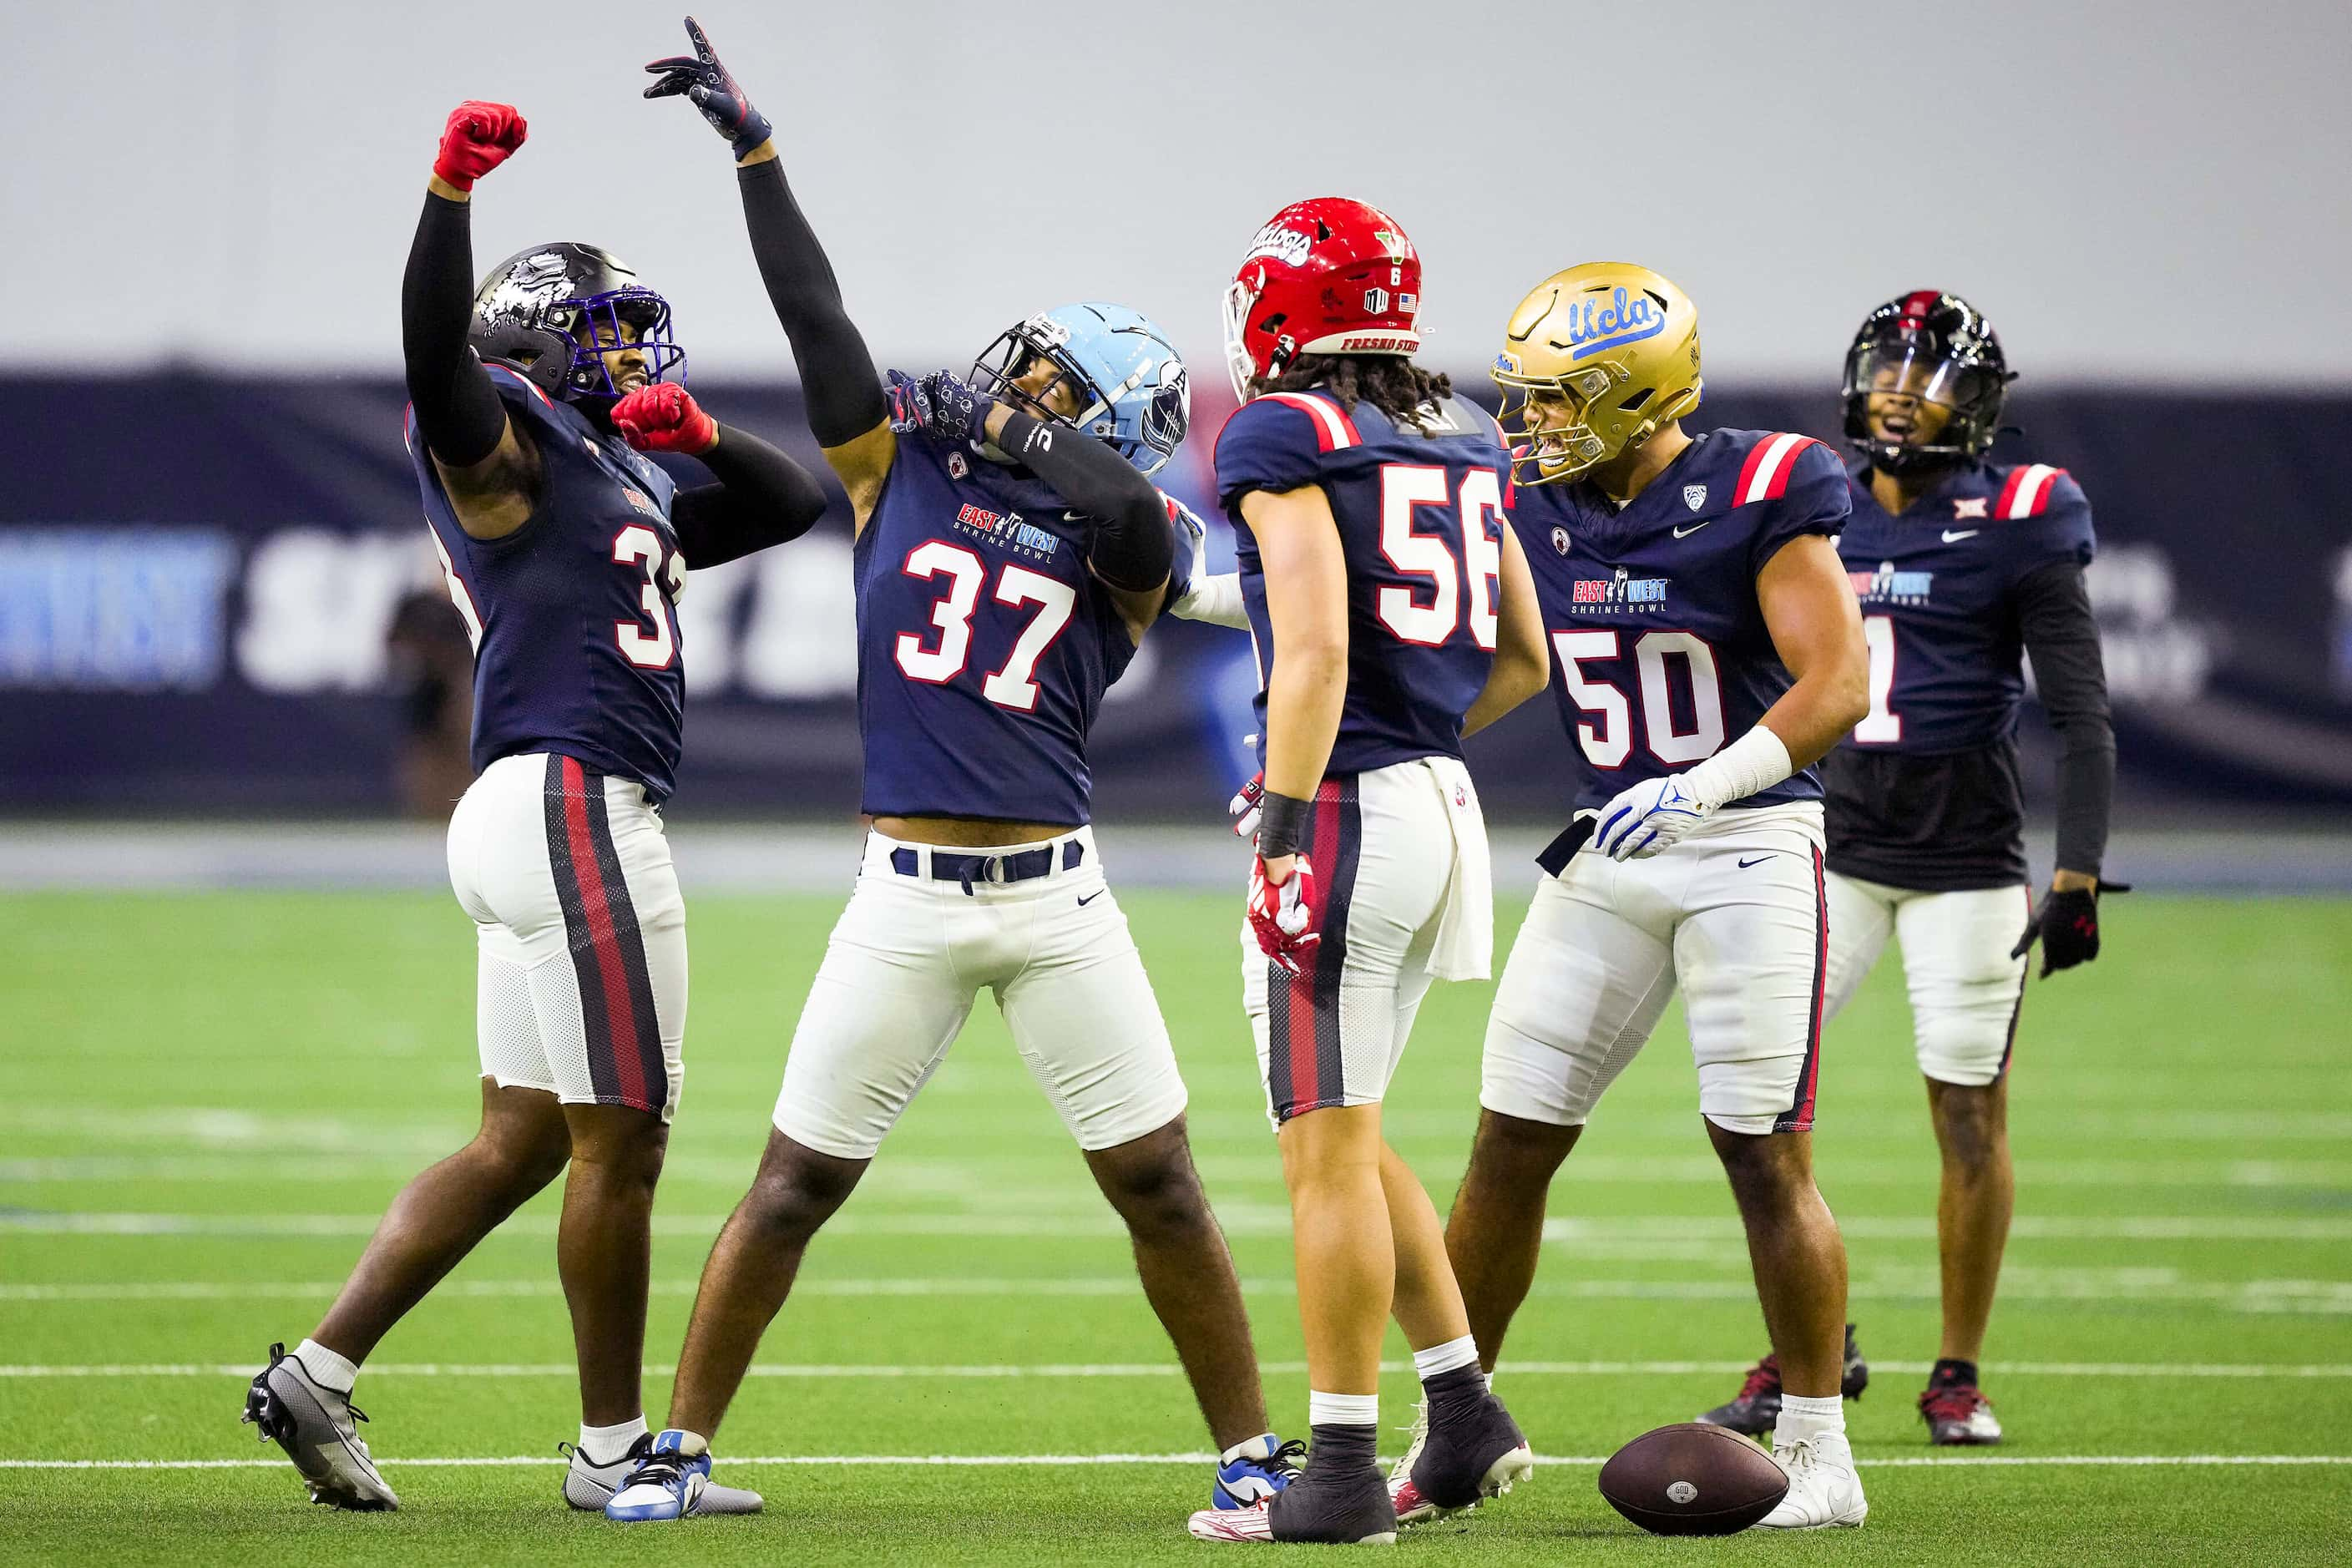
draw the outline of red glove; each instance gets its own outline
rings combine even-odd
[[[499,165],[526,141],[528,124],[514,106],[467,100],[450,113],[442,135],[432,173],[447,184],[462,191],[470,191],[475,180]]]
[[[1319,939],[1318,916],[1313,906],[1313,872],[1307,856],[1295,855],[1292,873],[1279,884],[1270,881],[1264,856],[1255,857],[1248,896],[1247,919],[1262,952],[1286,973],[1297,975],[1311,960]]]
[[[718,423],[703,411],[683,386],[670,383],[656,383],[630,392],[613,405],[610,417],[633,449],[698,455],[709,450],[718,440]]]

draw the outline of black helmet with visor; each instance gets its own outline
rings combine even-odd
[[[2008,384],[2013,380],[1997,336],[1980,313],[1958,295],[1917,289],[1875,308],[1859,329],[1846,356],[1843,386],[1845,438],[1875,467],[1889,473],[1916,472],[1979,457],[1990,447],[1999,430]],[[1870,405],[1873,396],[1906,396],[1940,406],[1947,414],[1942,426],[1930,436],[1889,439],[1874,430]]]

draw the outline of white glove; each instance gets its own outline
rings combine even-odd
[[[1675,773],[1638,783],[1621,792],[1601,808],[1592,839],[1593,847],[1618,861],[1646,858],[1673,846],[1713,809],[1690,793],[1684,774]]]

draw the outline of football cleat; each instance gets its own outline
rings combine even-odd
[[[570,1459],[562,1491],[567,1505],[580,1511],[600,1511],[628,1481],[636,1467],[650,1456],[653,1434],[641,1435],[629,1449],[608,1463],[599,1463],[574,1444],[559,1443],[557,1451]],[[754,1514],[761,1511],[764,1500],[758,1492],[706,1482],[695,1512],[701,1516]]]
[[[1776,1425],[1781,1405],[1782,1387],[1777,1355],[1769,1354],[1749,1371],[1738,1394],[1728,1402],[1695,1417],[1698,1423],[1726,1427],[1752,1437],[1769,1438]],[[1853,1324],[1845,1327],[1840,1392],[1845,1399],[1859,1400],[1869,1383],[1869,1368],[1858,1348]]]
[[[633,1448],[634,1465],[603,1510],[607,1519],[622,1522],[673,1521],[698,1512],[708,1485],[710,1459],[707,1442],[701,1436],[672,1428],[651,1435],[642,1453]]]
[[[1358,1475],[1315,1474],[1302,1469],[1268,1500],[1241,1509],[1204,1509],[1191,1515],[1187,1531],[1194,1539],[1215,1542],[1304,1542],[1388,1545],[1395,1542],[1398,1521],[1377,1468],[1367,1467]]]
[[[1212,1508],[1228,1510],[1244,1510],[1267,1500],[1288,1486],[1298,1473],[1306,1445],[1297,1440],[1283,1443],[1275,1433],[1267,1433],[1244,1446],[1244,1453],[1229,1463],[1221,1464],[1213,1475]]]
[[[1928,1425],[1932,1446],[1992,1446],[2002,1442],[2002,1428],[1991,1404],[1976,1384],[1953,1382],[1932,1383],[1919,1396],[1918,1405],[1923,1420]]]
[[[1419,1406],[1407,1452],[1391,1470],[1387,1488],[1401,1526],[1409,1527],[1472,1510],[1530,1477],[1535,1467],[1530,1447],[1504,1406],[1489,1393],[1469,1414],[1433,1429],[1426,1400]]]
[[[1825,1432],[1807,1440],[1774,1449],[1773,1458],[1789,1475],[1790,1487],[1780,1504],[1755,1527],[1762,1529],[1817,1529],[1862,1526],[1869,1511],[1848,1439],[1843,1432]]]
[[[319,1384],[297,1357],[289,1356],[281,1342],[271,1345],[269,1365],[251,1380],[241,1421],[257,1426],[260,1439],[276,1441],[301,1474],[313,1502],[352,1510],[393,1510],[399,1501],[378,1470],[364,1442],[356,1436],[356,1423],[369,1419],[341,1393]]]

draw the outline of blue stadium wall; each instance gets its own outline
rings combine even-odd
[[[247,378],[167,374],[14,380],[0,392],[0,812],[353,815],[392,811],[394,758],[415,698],[387,637],[396,613],[440,589],[398,432],[402,394],[388,380]],[[2020,394],[1999,456],[2065,466],[2092,497],[2102,545],[2092,580],[2116,693],[2126,812],[2168,812],[2209,803],[2311,807],[2352,805],[2352,398],[2263,394],[2052,390]],[[855,811],[858,773],[845,508],[837,506],[814,535],[766,557],[694,575],[681,609],[691,693],[678,808],[700,814],[806,816]],[[1107,705],[1095,744],[1097,813],[1166,817],[1215,814],[1241,769],[1253,679],[1246,638],[1171,621]],[[1472,742],[1471,757],[1492,812],[1533,821],[1559,812],[1563,743],[1547,700]],[[1835,437],[1834,400],[1811,393],[1712,391],[1697,424],[1787,428]],[[769,386],[697,387],[713,410],[815,461],[793,390]],[[1167,485],[1210,514],[1207,465],[1222,409],[1204,408]],[[2045,785],[2038,717],[2028,714],[2029,783]],[[1229,561],[1229,534],[1213,523],[1213,549]]]

